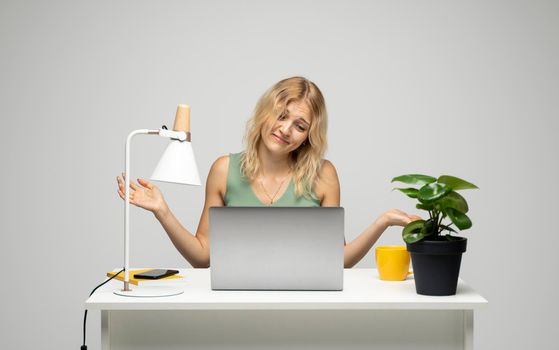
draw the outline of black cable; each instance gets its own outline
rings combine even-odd
[[[84,314],[83,333],[83,344],[80,348],[80,350],[87,350],[87,346],[85,345],[86,341],[86,323],[88,310],[86,309]],[[93,289],[89,296],[91,297],[92,294],[99,288],[117,276],[124,271],[125,271],[124,267],[123,269]]]

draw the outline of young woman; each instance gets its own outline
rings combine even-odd
[[[340,187],[335,167],[330,161],[323,159],[327,144],[327,116],[324,98],[316,85],[303,77],[292,77],[276,83],[261,97],[247,126],[244,152],[220,157],[213,164],[207,178],[205,203],[195,236],[182,226],[171,211],[158,187],[143,179],[139,179],[138,184],[131,182],[130,200],[132,204],[152,212],[163,227],[176,248],[193,267],[209,267],[209,208],[213,206],[311,206],[340,207]],[[407,214],[397,209],[392,209],[382,214],[353,241],[344,246],[344,264],[346,268],[352,267],[365,256],[387,227],[394,225],[403,226],[419,217]],[[118,175],[118,193],[124,200],[124,178]]]

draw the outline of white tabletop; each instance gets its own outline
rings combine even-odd
[[[166,281],[146,282],[151,284],[180,286],[184,290],[183,294],[170,297],[142,298],[123,297],[114,294],[113,290],[122,288],[122,282],[113,280],[97,290],[86,302],[86,309],[111,310],[360,310],[375,309],[384,310],[388,309],[401,310],[421,309],[428,310],[472,310],[484,305],[488,302],[460,279],[456,296],[425,296],[416,294],[413,276],[402,282],[384,281],[380,280],[376,269],[344,269],[344,291],[212,291],[210,285],[210,269],[181,269],[180,274],[185,278]],[[143,287],[131,285],[134,289]]]

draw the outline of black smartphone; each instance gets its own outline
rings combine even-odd
[[[133,278],[142,279],[158,279],[176,274],[180,271],[176,270],[160,269],[153,269],[144,272],[135,274]]]

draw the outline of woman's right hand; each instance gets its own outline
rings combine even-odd
[[[387,228],[391,226],[405,226],[409,223],[413,221],[419,220],[423,219],[419,216],[415,215],[411,215],[405,212],[398,209],[392,209],[383,213],[379,218],[380,222]]]
[[[155,214],[163,209],[167,205],[159,188],[148,181],[143,179],[138,179],[138,185],[130,180],[130,190],[129,194],[130,198],[130,203],[134,205],[150,211]],[[117,176],[118,189],[118,193],[121,198],[125,200],[125,182],[124,175]]]

